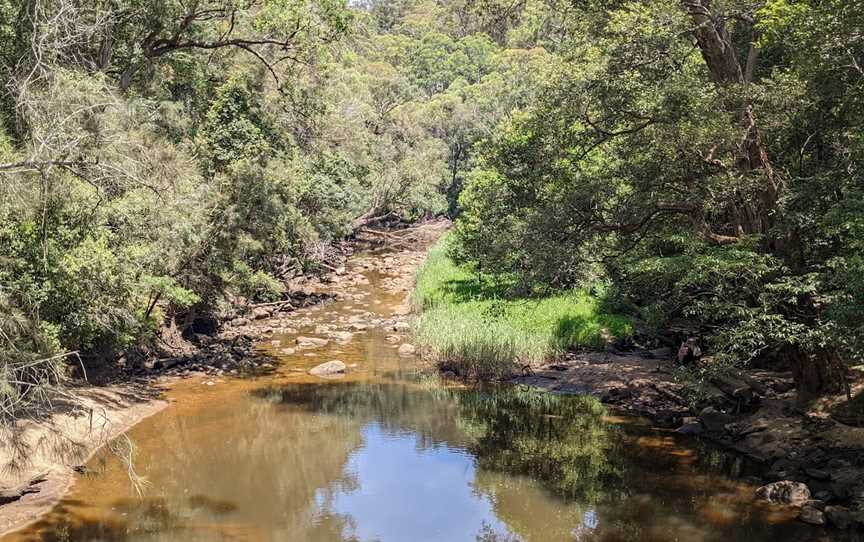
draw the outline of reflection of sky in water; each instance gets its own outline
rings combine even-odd
[[[416,436],[411,434],[385,432],[380,425],[372,423],[363,428],[365,445],[352,454],[346,467],[348,477],[357,481],[348,488],[337,487],[331,499],[319,490],[315,500],[322,513],[347,516],[353,532],[345,533],[346,538],[355,537],[362,541],[377,540],[384,541],[473,541],[484,525],[499,533],[508,533],[506,526],[498,520],[488,499],[476,493],[471,486],[475,473],[473,458],[469,454],[443,446],[421,449]]]

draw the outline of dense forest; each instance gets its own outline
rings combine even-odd
[[[717,361],[783,365],[793,369],[800,391],[814,394],[842,387],[846,366],[860,364],[864,345],[864,131],[864,4],[858,0],[481,0],[366,0],[0,0],[0,362],[0,404],[6,417],[39,403],[43,384],[55,382],[68,367],[134,366],[160,347],[157,340],[167,327],[183,333],[206,330],[234,305],[283,299],[290,278],[331,268],[343,239],[376,222],[446,216],[456,219],[447,254],[462,267],[507,285],[504,295],[542,297],[577,288],[592,292],[606,311],[627,316],[636,332],[649,337],[679,320],[693,323]]]

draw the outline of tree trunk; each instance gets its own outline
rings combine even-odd
[[[788,354],[791,359],[793,376],[795,383],[799,402],[804,403],[827,393],[836,393],[842,390],[846,379],[845,368],[835,352],[821,349],[813,353],[804,352],[796,348],[790,348]]]
[[[734,224],[737,236],[757,234],[763,236],[762,249],[779,257],[793,267],[800,258],[799,241],[793,232],[783,236],[776,231],[780,210],[781,185],[776,177],[760,132],[756,114],[746,92],[723,105],[728,111],[736,115],[742,130],[742,137],[738,144],[736,167],[743,175],[759,176],[760,182],[755,199],[743,193],[734,206]],[[742,68],[725,23],[727,19],[717,1],[712,6],[712,0],[680,0],[682,6],[694,24],[692,34],[715,84],[721,87],[745,86],[749,84],[756,69],[758,52],[752,44],[748,53],[746,66]],[[814,352],[803,351],[799,347],[788,345],[783,351],[781,362],[791,362],[799,398],[805,401],[825,393],[838,391],[845,380],[845,370],[835,351],[822,349]],[[710,224],[703,222],[706,233],[711,234]],[[754,40],[757,35],[751,27]]]
[[[737,206],[736,228],[739,234],[760,234],[766,236],[766,247],[770,250],[776,247],[769,235],[777,220],[780,188],[763,142],[752,106],[747,97],[726,106],[732,112],[738,115],[743,133],[738,150],[739,155],[736,165],[744,174],[759,174],[762,178],[762,185],[757,194],[757,202],[752,202],[743,197]],[[725,18],[718,8],[712,9],[712,0],[681,0],[681,4],[695,24],[692,32],[707,67],[715,83],[723,88],[749,83],[742,68],[725,24]],[[758,57],[754,48],[748,56],[747,77],[751,77]]]

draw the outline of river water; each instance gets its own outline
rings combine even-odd
[[[368,317],[387,317],[405,297],[381,289],[382,275],[369,271],[369,284],[357,284],[351,299],[306,309],[296,334],[278,335],[261,347],[281,361],[275,374],[248,379],[204,378],[179,382],[168,393],[172,406],[134,427],[128,434],[136,444],[135,469],[146,481],[139,495],[124,464],[109,452],[95,458],[64,500],[36,525],[3,540],[88,541],[405,541],[769,541],[840,540],[839,536],[792,521],[786,511],[755,506],[751,501],[754,487],[742,481],[747,470],[733,457],[656,430],[640,420],[613,416],[592,399],[551,395],[514,387],[471,389],[445,384],[416,370],[417,360],[401,358],[380,327],[354,334],[350,342],[289,352],[298,334],[309,335],[329,324],[338,330]],[[351,367],[344,377],[325,380],[306,374],[313,365],[337,358]]]

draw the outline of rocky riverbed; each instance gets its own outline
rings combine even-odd
[[[761,467],[763,487],[756,496],[768,502],[794,507],[803,522],[843,529],[864,529],[864,429],[837,419],[846,397],[828,397],[805,408],[798,404],[791,373],[754,370],[735,375],[716,377],[705,383],[697,400],[688,396],[688,389],[674,378],[675,366],[669,348],[635,353],[571,353],[512,381],[561,393],[585,393],[594,395],[615,409],[646,417],[658,426],[699,439],[705,439],[741,454]],[[864,392],[864,378],[852,387],[854,396]]]

